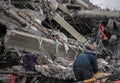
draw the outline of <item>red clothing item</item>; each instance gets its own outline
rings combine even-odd
[[[105,35],[104,30],[104,25],[102,24],[100,28],[101,33],[100,37],[104,40],[107,40],[109,38]]]
[[[16,83],[16,76],[15,76],[11,74],[10,75],[10,83]]]
[[[113,82],[115,83],[120,83],[120,80],[116,81]]]

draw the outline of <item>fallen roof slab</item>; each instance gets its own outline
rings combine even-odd
[[[74,46],[69,45],[69,49],[67,54],[64,47],[65,46],[61,43],[59,41],[57,45],[56,41],[49,39],[37,36],[35,36],[31,34],[26,33],[14,30],[10,30],[7,34],[5,38],[5,43],[6,47],[11,48],[15,48],[22,49],[31,50],[29,51],[40,53],[40,52],[45,53],[46,53],[51,56],[57,56],[55,57],[59,56],[69,58],[71,60],[73,60],[79,50],[77,47],[72,47]],[[58,44],[58,49],[57,47]]]

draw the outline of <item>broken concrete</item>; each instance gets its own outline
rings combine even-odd
[[[56,57],[60,56],[66,58],[64,57],[71,59],[72,61],[78,52],[79,50],[79,48],[77,48],[71,45],[68,45],[69,47],[68,53],[65,52],[65,50],[64,45],[59,42],[57,42],[53,40],[42,37],[31,35],[33,34],[28,34],[26,33],[13,30],[11,31],[9,31],[6,36],[5,39],[5,43],[6,47],[13,48],[21,49],[25,49],[31,51],[33,51],[39,53],[43,52],[41,53],[46,53],[50,56],[52,57]]]
[[[99,10],[80,10],[78,13],[78,15],[82,17],[82,16],[85,17],[89,18],[100,17],[105,17],[116,18],[120,18],[120,13],[116,12],[107,11]]]
[[[5,5],[0,5],[0,12],[1,10],[0,17],[0,63],[2,64],[6,64],[2,69],[2,70],[6,70],[6,66],[7,66],[7,70],[20,71],[24,71],[20,68],[22,63],[22,58],[24,55],[24,51],[30,52],[36,55],[37,56],[37,60],[35,65],[37,73],[37,74],[42,75],[38,81],[42,83],[43,81],[47,82],[49,80],[45,81],[44,75],[46,77],[52,78],[61,79],[60,82],[63,81],[62,82],[66,80],[75,80],[75,79],[72,68],[72,64],[78,53],[86,51],[85,45],[87,42],[91,42],[95,41],[98,45],[100,49],[100,53],[96,53],[98,54],[97,56],[99,64],[99,68],[100,72],[105,73],[113,73],[114,69],[117,73],[117,68],[118,70],[120,66],[119,53],[119,42],[120,36],[119,32],[120,28],[119,29],[120,20],[119,22],[120,13],[103,10],[89,2],[89,0],[74,0],[76,1],[70,0],[35,0],[28,0],[24,1],[18,0],[10,0],[5,2],[2,0],[1,3]],[[104,25],[104,29],[103,33],[107,36],[108,40],[104,40],[101,38],[101,34],[98,33],[101,32],[100,26],[98,26],[102,24]],[[19,79],[24,81],[28,79],[27,78],[23,76],[24,77]],[[5,28],[6,32],[4,32],[3,28]],[[10,17],[11,14],[14,17]],[[27,24],[24,27],[23,24]],[[15,75],[18,77],[21,75]],[[52,82],[56,82],[49,79]],[[19,67],[14,67],[16,65]],[[11,63],[14,62],[15,64]],[[33,77],[36,78],[37,76]],[[5,14],[10,14],[8,15]]]

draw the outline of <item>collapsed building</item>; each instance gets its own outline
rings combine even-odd
[[[27,77],[32,76],[39,82],[42,83],[49,81],[50,83],[69,82],[73,82],[75,79],[72,68],[72,64],[74,60],[79,52],[83,52],[85,50],[85,44],[94,40],[97,44],[100,52],[96,55],[98,59],[99,64],[99,70],[104,73],[114,73],[119,72],[120,63],[119,56],[119,41],[120,33],[119,35],[120,25],[120,12],[115,12],[108,10],[103,10],[99,7],[89,2],[89,0],[1,0],[0,3],[0,60],[0,65],[1,69],[0,80],[4,80],[9,78],[9,74],[12,74],[18,77],[18,82],[26,83]],[[39,73],[33,72],[26,72],[29,71],[36,71]],[[29,67],[23,64],[29,64]],[[7,74],[8,78],[5,78]],[[39,79],[35,78],[39,76]],[[120,76],[117,76],[117,80],[118,78]],[[46,78],[51,78],[47,80]],[[6,81],[2,83],[7,83]]]

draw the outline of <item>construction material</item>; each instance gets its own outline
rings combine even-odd
[[[89,5],[82,0],[76,0],[76,3],[80,4],[81,6],[87,9],[91,9]]]
[[[36,72],[28,71],[24,72],[14,71],[0,71],[0,74],[11,74],[21,76],[33,77],[32,76],[34,77],[35,76],[42,76]]]
[[[38,23],[33,19],[30,18],[32,17],[30,17],[23,12],[21,11],[19,11],[18,14],[23,18],[26,20],[28,20],[29,23],[33,23],[34,26],[39,30],[47,35],[48,33],[44,27]]]
[[[80,10],[77,15],[81,17],[90,18],[104,17],[115,18],[120,18],[120,13],[108,11],[98,10]]]
[[[55,21],[57,22],[66,30],[75,38],[81,43],[83,43],[87,40],[79,33],[67,22],[58,14],[56,14],[54,18]]]
[[[65,13],[70,16],[72,16],[72,15],[68,9],[67,8],[65,4],[58,4],[58,9],[59,9]]]
[[[106,10],[103,10],[95,5],[89,2],[91,0],[1,0],[0,3],[0,12],[1,10],[0,17],[0,70],[22,71],[26,69],[23,65],[24,61],[27,61],[28,65],[28,71],[32,63],[38,63],[33,65],[35,70],[40,73],[40,83],[44,82],[46,83],[50,82],[51,83],[60,83],[55,79],[59,80],[61,79],[64,80],[74,80],[75,78],[73,71],[73,62],[79,52],[83,52],[88,51],[97,54],[97,60],[99,60],[99,71],[106,73],[115,71],[116,73],[120,67],[119,53],[120,47],[120,26],[119,28],[120,22],[120,13]],[[95,42],[98,47],[99,52],[89,51],[91,50],[86,50],[85,43],[91,43]],[[22,60],[27,52],[34,54],[38,58],[33,62],[26,60]],[[15,73],[8,73],[11,74],[16,74],[17,78],[21,76],[25,77],[22,80],[24,83],[27,79],[28,73],[24,73],[24,75],[19,72],[21,74]],[[107,36],[107,40],[103,40],[103,37],[101,37],[103,33]],[[32,77],[39,77],[39,75],[28,74]],[[101,19],[103,27],[99,29],[101,21]],[[46,79],[48,77],[50,81],[47,82]],[[4,76],[7,73],[7,72],[3,72]],[[55,78],[51,82],[51,78]],[[97,77],[91,80],[96,80]],[[119,79],[119,76],[116,78]],[[39,73],[34,72],[37,74]],[[106,82],[106,77],[105,80]]]
[[[69,59],[73,60],[77,53],[79,49],[72,46],[70,46],[70,50],[69,48],[68,53],[65,52],[64,45],[59,42],[58,43],[58,51],[56,54],[56,41],[49,39],[43,37],[35,36],[31,34],[26,33],[14,30],[10,31],[9,31],[5,38],[5,42],[6,40],[5,44],[8,48],[11,47],[13,47],[21,49],[26,49],[30,51],[33,51],[38,53],[43,52],[41,53],[47,52],[50,56],[54,56],[58,57],[56,56],[67,57],[65,58],[69,57]]]

